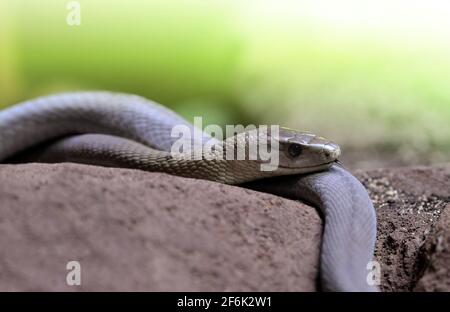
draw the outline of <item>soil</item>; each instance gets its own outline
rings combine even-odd
[[[376,209],[378,226],[376,249],[376,259],[381,262],[382,278],[381,290],[386,291],[409,291],[414,290],[424,271],[429,265],[427,258],[431,256],[433,250],[424,248],[429,240],[433,240],[436,235],[435,228],[439,221],[443,211],[448,211],[450,199],[450,164],[438,166],[371,170],[366,172],[356,171],[355,174],[366,187]],[[448,283],[449,275],[436,277],[436,283]],[[450,224],[446,220],[441,222],[447,222],[447,228]],[[450,290],[447,284],[447,291]],[[447,261],[446,266],[450,265]]]
[[[300,202],[233,186],[142,171],[71,164],[24,164],[20,165],[0,165],[0,290],[57,291],[263,291],[314,291],[318,289],[318,264],[321,238],[322,222],[316,210]],[[436,166],[395,168],[353,172],[367,188],[377,210],[378,228],[376,258],[381,264],[382,277],[380,286],[383,291],[450,291],[450,163]],[[66,282],[66,263],[77,260],[81,267],[81,286],[69,286]]]

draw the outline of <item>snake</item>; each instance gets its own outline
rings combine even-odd
[[[0,163],[42,162],[46,163],[69,162],[161,172],[179,176],[241,186],[310,203],[318,208],[324,220],[319,266],[320,286],[323,291],[378,291],[377,287],[368,282],[368,263],[373,260],[376,235],[376,221],[375,210],[364,186],[339,163],[341,151],[339,145],[312,133],[283,128],[276,132],[261,135],[262,131],[249,130],[238,133],[223,140],[219,140],[200,130],[200,134],[193,137],[183,138],[172,133],[175,126],[182,126],[195,133],[195,126],[168,108],[138,95],[105,91],[85,91],[55,94],[28,100],[6,108],[0,111]],[[250,147],[260,141],[272,142],[279,156],[279,162],[274,166],[260,157],[251,157]],[[229,159],[223,156],[229,151],[235,152],[240,143],[245,147],[244,158]],[[191,144],[193,149],[174,154],[173,146],[178,142]],[[192,157],[192,153],[199,150],[200,157]],[[262,165],[269,166],[270,170],[262,170]]]

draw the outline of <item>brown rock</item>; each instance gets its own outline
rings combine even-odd
[[[156,173],[70,164],[46,165],[42,164],[0,165],[0,290],[65,291],[69,290],[178,291],[315,291],[321,231],[321,220],[314,209],[297,202],[236,187]],[[66,263],[72,259],[81,263],[81,286],[66,286]]]
[[[0,290],[72,290],[223,291],[316,291],[322,223],[315,209],[294,201],[237,187],[156,173],[70,164],[46,165],[42,164],[0,165]],[[356,175],[367,188],[377,210],[378,226],[376,258],[381,264],[382,280],[381,289],[385,291],[436,290],[450,291],[449,278],[450,165],[440,166],[357,171]],[[79,260],[82,270],[82,285],[77,287],[66,285],[67,261]]]

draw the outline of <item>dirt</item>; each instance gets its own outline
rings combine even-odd
[[[424,265],[422,266],[423,270],[422,275],[415,286],[414,290],[419,291],[449,291],[450,287],[450,269],[449,265],[450,261],[450,205],[448,205],[442,212],[442,214],[437,224],[434,228],[432,234],[428,236],[420,251],[420,260]]]
[[[382,279],[381,290],[386,291],[412,291],[428,265],[425,260],[431,251],[427,251],[423,248],[426,242],[434,236],[434,228],[439,220],[442,213],[450,201],[450,164],[438,166],[371,170],[366,172],[356,171],[356,175],[366,187],[376,209],[378,225],[376,249],[376,259],[381,262]]]
[[[142,171],[69,164],[26,164],[22,165],[0,165],[0,290],[39,290],[84,291],[97,290],[198,291],[317,291],[318,264],[321,238],[322,222],[315,209],[298,202],[233,186]],[[361,171],[354,172],[367,188],[377,210],[378,230],[376,258],[381,263],[382,291],[441,290],[450,291],[450,234],[448,229],[450,220],[450,164],[437,166]],[[66,264],[74,259],[81,265],[81,286],[68,286]]]

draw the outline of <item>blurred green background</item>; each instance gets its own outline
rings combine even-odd
[[[68,0],[0,0],[0,108],[25,99],[58,91],[103,89],[136,93],[171,107],[192,122],[192,116],[204,116],[205,123],[232,124],[278,124],[303,130],[309,130],[334,140],[343,147],[345,164],[353,168],[367,168],[422,164],[450,161],[450,1],[356,1],[264,1],[181,0],[177,1],[111,0],[80,0],[81,26],[69,26],[66,22]]]

